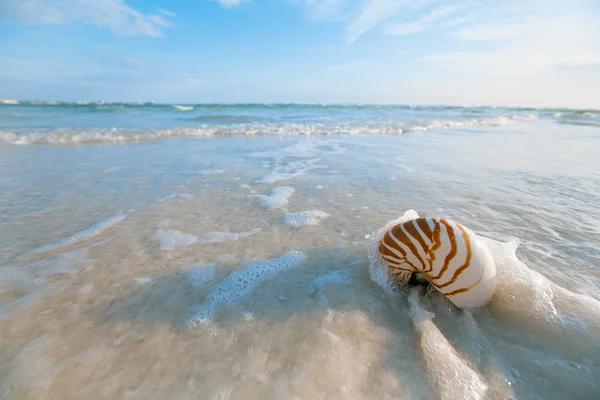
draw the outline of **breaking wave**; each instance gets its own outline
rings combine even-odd
[[[155,129],[123,129],[119,128],[82,130],[78,129],[64,129],[24,132],[0,132],[0,142],[16,145],[40,144],[61,145],[105,143],[118,143],[142,141],[153,141],[174,138],[200,138],[238,136],[258,136],[267,135],[290,136],[328,135],[339,134],[351,135],[364,134],[389,135],[428,130],[461,127],[503,126],[516,123],[523,116],[493,117],[475,118],[460,120],[442,120],[434,119],[424,123],[408,125],[394,124],[337,124],[309,123],[252,123],[232,125],[221,125],[215,126],[203,125],[195,127],[182,127]]]

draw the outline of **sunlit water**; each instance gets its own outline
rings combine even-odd
[[[399,109],[242,106],[235,110],[193,108],[187,112],[161,105],[156,113],[132,106],[114,117],[85,115],[78,121],[77,110],[48,111],[52,106],[3,106],[0,138],[0,397],[10,399],[332,399],[594,399],[600,394],[600,133],[592,111],[572,112],[566,124],[563,111],[464,109]],[[495,256],[500,282],[490,305],[474,311],[460,311],[437,293],[413,288],[390,298],[368,275],[367,235],[411,208],[423,215],[454,219],[482,235]],[[231,119],[183,128],[168,119],[195,113],[195,118],[220,113]],[[157,130],[145,129],[134,113],[148,113]],[[177,131],[212,130],[207,135],[163,134]],[[246,121],[252,115],[269,121]]]

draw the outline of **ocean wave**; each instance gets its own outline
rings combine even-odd
[[[177,110],[180,111],[191,111],[195,108],[192,106],[174,105],[172,107]]]
[[[0,142],[17,145],[42,144],[62,145],[77,144],[117,143],[141,141],[154,141],[178,137],[185,138],[225,137],[230,136],[260,136],[264,135],[291,136],[332,135],[338,134],[347,135],[367,134],[384,135],[401,134],[414,131],[468,127],[504,126],[515,123],[524,119],[522,115],[489,117],[452,120],[446,119],[435,119],[415,124],[336,124],[314,123],[251,123],[231,125],[203,125],[195,127],[179,127],[156,129],[122,129],[118,128],[89,130],[69,129],[60,129],[47,131],[27,132],[0,132]]]
[[[219,123],[223,123],[232,122],[230,123],[239,122],[248,122],[260,120],[267,120],[267,118],[248,115],[203,115],[192,118],[193,121],[210,122]]]

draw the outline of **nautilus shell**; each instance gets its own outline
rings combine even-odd
[[[496,285],[496,269],[493,257],[487,247],[475,233],[458,223],[442,218],[419,218],[415,211],[405,213],[404,221],[387,225],[374,235],[370,251],[371,264],[377,263],[391,281],[408,284],[414,272],[420,273],[434,287],[458,307],[465,308],[484,306],[491,299]]]

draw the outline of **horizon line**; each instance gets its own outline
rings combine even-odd
[[[375,106],[384,107],[396,107],[417,108],[421,107],[442,108],[476,108],[499,109],[538,110],[568,110],[591,111],[600,111],[600,108],[594,108],[586,107],[582,108],[565,106],[544,106],[540,107],[526,106],[486,105],[464,105],[436,103],[416,103],[412,104],[402,103],[378,103],[374,102],[370,103],[336,102],[200,102],[196,103],[192,102],[181,102],[135,101],[115,101],[93,100],[78,100],[74,101],[58,100],[44,100],[9,98],[0,98],[0,105],[19,105],[23,104],[34,105],[49,105],[68,104],[85,106],[88,105],[111,105],[120,104],[136,106],[159,105],[170,106],[174,106],[178,105],[183,106],[311,106],[334,107],[371,107]]]

